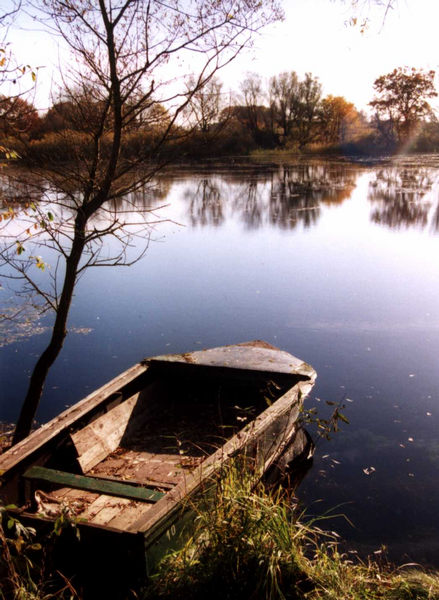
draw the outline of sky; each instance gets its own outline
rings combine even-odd
[[[225,88],[238,91],[240,83],[247,72],[258,72],[264,79],[285,71],[295,71],[301,76],[310,71],[323,85],[323,94],[341,95],[364,111],[373,96],[373,82],[378,76],[391,72],[395,67],[403,66],[439,70],[439,44],[436,25],[439,21],[439,0],[397,0],[397,8],[388,12],[384,22],[384,9],[371,2],[368,10],[364,9],[359,21],[364,17],[369,17],[369,26],[362,34],[358,26],[351,26],[347,23],[354,13],[349,0],[283,0],[286,17],[284,21],[267,27],[254,41],[254,47],[242,53],[220,76]],[[60,54],[55,41],[36,28],[34,24],[21,17],[15,27],[10,29],[9,39],[16,55],[22,63],[40,67],[34,101],[42,111],[50,105],[50,90],[56,77],[55,72]]]

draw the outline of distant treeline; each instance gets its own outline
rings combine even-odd
[[[224,93],[222,83],[216,78],[210,79],[204,87],[188,97],[186,106],[176,119],[163,104],[151,102],[151,106],[141,113],[133,110],[133,116],[124,129],[122,153],[126,159],[133,157],[149,160],[182,160],[247,154],[257,149],[319,152],[370,155],[387,153],[402,149],[414,152],[439,152],[439,125],[430,112],[417,115],[408,125],[401,114],[394,121],[395,107],[385,104],[389,117],[376,97],[370,104],[376,111],[373,117],[368,117],[343,97],[330,95],[323,97],[319,80],[309,73],[301,80],[295,72],[285,72],[264,82],[257,74],[248,74],[241,84],[239,94]],[[74,160],[87,160],[94,150],[95,133],[102,125],[102,105],[93,95],[82,91],[78,95],[61,97],[44,115],[40,115],[31,103],[22,98],[0,97],[0,146],[16,152],[30,163],[43,164],[48,161],[67,162]],[[414,77],[427,79],[424,73],[399,69],[375,82],[388,78],[393,86],[396,78],[406,77],[413,85]],[[112,139],[111,114],[106,117],[105,128],[106,133],[100,140],[100,151],[105,155]],[[404,140],[400,134],[403,124],[406,128]],[[125,106],[126,115],[130,114],[131,106]]]

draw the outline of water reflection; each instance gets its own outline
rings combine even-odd
[[[188,212],[190,222],[192,226],[221,225],[225,218],[223,208],[220,188],[214,180],[209,178],[204,178],[193,187],[186,189],[184,196],[189,203]]]
[[[295,228],[299,223],[308,228],[316,223],[320,215],[320,207],[321,203],[330,204],[340,204],[345,200],[350,197],[355,186],[356,173],[348,170],[343,166],[325,165],[304,165],[293,168],[285,167],[277,180],[273,181],[270,197],[270,222],[284,228]]]
[[[324,206],[339,206],[351,197],[359,175],[366,172],[369,178],[367,197],[372,207],[370,218],[374,223],[396,229],[412,227],[422,228],[431,227],[433,232],[439,231],[438,172],[437,165],[421,164],[409,160],[368,168],[336,162],[316,162],[287,165],[270,165],[258,168],[214,171],[195,177],[191,174],[180,179],[184,185],[182,198],[186,204],[187,223],[193,227],[222,226],[230,219],[241,222],[246,229],[259,229],[268,225],[282,229],[309,228],[318,224]],[[5,208],[4,198],[15,210],[26,203],[38,203],[48,210],[56,209],[58,216],[66,222],[79,199],[72,190],[68,195],[59,192],[52,183],[45,180],[44,173],[30,175],[25,173],[3,174],[0,178],[0,208]],[[173,172],[161,175],[147,185],[132,190],[129,195],[110,202],[95,216],[95,223],[105,224],[106,220],[129,214],[144,214],[165,204],[176,179]]]
[[[325,399],[338,401],[346,396],[350,423],[327,446],[319,447],[313,468],[300,492],[312,510],[315,499],[317,515],[342,503],[341,511],[355,524],[355,529],[342,520],[330,526],[369,551],[377,550],[381,543],[390,544],[396,561],[410,551],[409,559],[437,563],[439,531],[435,510],[439,502],[438,371],[439,276],[431,257],[437,255],[439,223],[437,164],[417,158],[376,165],[351,165],[333,161],[242,169],[174,172],[162,173],[150,188],[143,188],[108,208],[125,219],[133,206],[142,214],[146,209],[188,227],[158,227],[165,244],[151,244],[144,260],[128,268],[97,269],[83,277],[74,300],[71,329],[84,334],[69,336],[62,361],[55,367],[40,418],[45,421],[143,357],[261,338],[309,361],[318,371],[315,402],[321,417]],[[25,315],[37,335],[23,343],[28,330],[0,331],[5,340],[0,362],[1,418],[13,422],[23,396],[28,374],[45,336],[35,316]],[[34,192],[35,176],[28,174],[29,182],[0,182],[16,194],[16,202]],[[67,202],[53,211],[57,220],[70,215]],[[424,235],[417,235],[415,253],[410,227],[423,228]],[[55,268],[40,273],[41,282],[46,284]],[[140,236],[133,238],[133,251],[146,241]],[[106,213],[93,226],[104,229]],[[10,292],[3,283],[0,304]],[[26,246],[26,255],[44,253]],[[55,202],[55,196],[45,195],[40,197]],[[165,213],[156,208],[170,203]],[[51,209],[41,201],[41,210]]]
[[[424,228],[428,225],[429,215],[432,205],[432,197],[430,193],[437,178],[437,169],[425,167],[416,167],[412,165],[400,166],[387,166],[376,170],[369,184],[368,197],[373,206],[371,217],[373,222],[395,229],[413,227]],[[433,225],[435,231],[439,230],[439,219],[438,208],[436,207]]]
[[[306,228],[316,224],[320,216],[320,204],[340,204],[350,197],[354,189],[358,170],[354,169],[347,169],[345,165],[329,164],[300,164],[292,166],[285,166],[258,173],[240,173],[239,177],[232,178],[216,174],[206,175],[198,181],[189,183],[184,192],[184,197],[188,203],[188,217],[192,226],[223,225],[228,216],[245,224],[247,229],[257,229],[268,224],[284,229],[293,229],[299,225]]]
[[[0,347],[47,332],[50,328],[40,322],[41,316],[57,310],[59,293],[64,275],[63,259],[67,254],[74,238],[75,218],[83,200],[75,187],[68,189],[57,186],[55,181],[46,179],[44,172],[34,173],[23,170],[3,171],[0,180],[0,319]],[[168,196],[171,184],[169,180],[161,179],[146,185],[135,187],[125,196],[109,201],[89,220],[86,232],[87,240],[76,275],[75,284],[88,266],[100,266],[133,264],[147,249],[153,228],[161,221],[159,208]],[[79,328],[77,333],[86,333],[85,328]]]

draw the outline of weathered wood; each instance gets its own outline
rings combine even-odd
[[[164,486],[166,488],[173,487],[181,477],[182,470],[181,463],[186,459],[177,453],[173,454],[150,452],[146,450],[137,451],[119,448],[115,455],[110,455],[103,460],[87,473],[91,476],[100,478],[130,482],[141,482],[142,485],[158,487]]]
[[[95,420],[90,424],[75,433],[71,434],[71,438],[75,446],[78,453],[78,461],[84,473],[91,469],[117,448],[124,433],[138,398],[139,392],[134,395]]]
[[[144,375],[149,367],[143,363],[138,363],[115,378],[94,392],[41,427],[32,434],[0,456],[0,476],[5,475],[8,471],[21,464],[33,454],[37,452],[51,441],[92,412],[114,394]]]
[[[182,502],[197,492],[208,479],[222,466],[226,465],[230,459],[263,439],[265,433],[273,423],[283,415],[288,414],[288,423],[294,423],[297,418],[302,400],[313,386],[313,381],[300,382],[275,402],[252,422],[235,435],[213,454],[207,458],[199,467],[186,474],[182,481],[161,500],[154,505],[149,512],[131,525],[129,531],[142,531],[151,542],[157,537],[157,533],[166,527],[166,521],[173,518],[174,512],[181,509]],[[272,444],[268,456],[258,457],[258,463],[262,460],[265,466],[276,460],[288,443],[288,435],[284,435],[280,440],[270,440]]]
[[[1,492],[19,490],[22,471],[33,481],[44,481],[52,485],[42,486],[42,495],[46,487],[63,502],[79,502],[72,506],[84,527],[114,533],[114,544],[118,545],[120,537],[128,533],[141,544],[152,558],[184,529],[183,515],[189,525],[194,515],[188,515],[188,507],[211,486],[211,481],[234,456],[244,456],[243,462],[255,478],[260,477],[281,454],[296,433],[299,408],[314,382],[316,374],[310,366],[286,353],[259,342],[172,356],[155,357],[133,367],[58,417],[0,458],[0,474],[5,485]],[[170,489],[165,493],[145,488],[151,480]],[[88,476],[64,472],[77,469],[77,460]],[[274,404],[265,409],[264,395],[267,391]],[[239,431],[246,418],[254,419]],[[51,465],[61,471],[49,470],[42,465]]]
[[[132,502],[125,498],[116,498],[113,496],[103,494],[90,504],[88,506],[84,511],[77,515],[77,518],[98,525],[106,526],[112,519],[119,515],[124,508]]]
[[[150,502],[155,502],[161,499],[165,494],[145,487],[134,487],[128,484],[93,478],[87,476],[74,474],[38,466],[35,466],[28,469],[24,474],[25,479],[43,481],[69,487],[79,489],[132,499]]]
[[[137,520],[146,514],[146,512],[150,510],[152,505],[144,503],[135,502],[131,502],[130,504],[122,508],[118,515],[117,515],[106,523],[108,526],[125,531]]]
[[[158,356],[146,361],[152,365],[158,366],[164,363],[201,366],[236,370],[242,372],[249,371],[263,374],[294,375],[309,378],[316,374],[310,365],[286,352],[278,349],[270,348],[265,344],[251,345],[247,343],[220,347],[187,353]]]
[[[116,473],[112,475],[108,474],[104,472],[97,472],[94,468],[87,475],[100,479],[117,482],[122,482],[128,485],[136,486],[151,487],[159,491],[163,491],[165,492],[171,489],[175,486],[175,483],[164,482],[156,479],[150,479],[142,477],[137,479],[130,476],[129,478],[124,477],[124,475],[120,476]]]

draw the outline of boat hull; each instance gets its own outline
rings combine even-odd
[[[93,596],[93,581],[99,581],[98,589],[102,592],[102,573],[123,567],[124,579],[133,582],[153,572],[164,552],[178,546],[192,530],[195,503],[209,498],[209,491],[231,462],[237,460],[255,482],[269,472],[287,449],[291,457],[309,451],[300,432],[300,412],[303,401],[313,386],[316,374],[308,364],[261,341],[183,354],[154,357],[142,361],[45,425],[0,457],[1,495],[4,502],[18,504],[22,520],[42,530],[52,526],[61,509],[71,514],[82,539],[80,552],[59,552],[59,556],[67,556]],[[113,598],[118,595],[112,584]],[[78,542],[70,542],[70,550]]]

